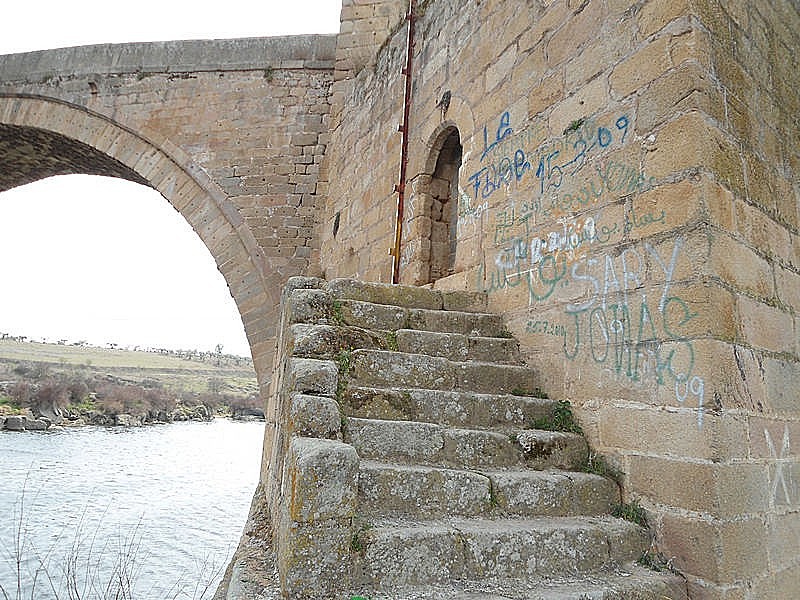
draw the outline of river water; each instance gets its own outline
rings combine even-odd
[[[127,594],[118,597],[152,600],[211,598],[239,539],[258,479],[264,422],[236,422],[217,418],[209,423],[188,422],[132,428],[83,427],[52,432],[0,432],[0,600],[79,598],[83,600],[113,598],[116,586]],[[66,585],[73,580],[79,594],[69,595]],[[18,573],[23,585],[16,585]]]

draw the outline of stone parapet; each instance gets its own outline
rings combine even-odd
[[[220,40],[198,40],[96,45],[47,50],[0,56],[0,82],[38,82],[51,78],[67,79],[76,77],[164,73],[193,73],[209,71],[243,71],[271,69],[314,69],[331,70],[334,64],[337,35],[300,35],[294,36]]]

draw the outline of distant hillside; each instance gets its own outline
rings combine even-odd
[[[13,380],[26,371],[36,372],[40,375],[79,372],[101,376],[109,375],[116,379],[135,384],[158,382],[165,388],[177,392],[204,393],[210,391],[228,393],[245,396],[259,392],[252,363],[249,358],[223,354],[206,353],[193,351],[136,351],[85,346],[22,342],[4,338],[0,343],[0,379]]]
[[[190,351],[135,351],[87,346],[31,342],[0,338],[0,416],[25,415],[63,424],[138,424],[197,418],[210,418],[214,415],[264,416],[252,362],[247,358],[224,354]]]

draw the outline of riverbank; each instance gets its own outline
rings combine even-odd
[[[84,426],[133,427],[191,421],[206,422],[217,418],[230,419],[234,421],[264,421],[263,411],[254,410],[244,414],[211,414],[206,406],[202,405],[191,407],[179,407],[183,409],[151,418],[149,415],[136,415],[124,413],[109,415],[94,411],[82,415],[54,420],[47,417],[26,414],[0,415],[0,431],[13,431],[17,432],[32,431],[45,431],[56,429],[78,428]]]
[[[83,425],[128,427],[180,421],[207,421],[216,416],[263,417],[263,407],[251,361],[245,357],[194,351],[149,351],[98,348],[82,345],[49,344],[0,338],[0,430],[23,431],[43,431],[55,426],[74,427]]]

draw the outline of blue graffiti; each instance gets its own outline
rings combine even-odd
[[[593,151],[609,147],[616,139],[620,145],[625,141],[630,123],[629,118],[624,115],[616,119],[613,128],[601,126],[593,127],[588,140],[579,132],[580,137],[570,144],[566,143],[562,144],[562,149],[553,150],[551,146],[540,147],[532,153],[536,156],[532,162],[523,148],[518,148],[511,154],[501,157],[496,162],[482,167],[468,177],[474,200],[487,199],[501,186],[523,181],[530,172],[539,180],[538,192],[542,195],[551,189],[556,190],[562,186],[565,177],[575,175],[586,163]],[[487,128],[484,126],[484,148],[480,161],[503,140],[513,133],[508,111],[501,116],[494,141],[489,145]],[[564,146],[570,150],[569,155],[565,156],[563,151]],[[572,137],[573,131],[567,131],[564,138]],[[533,169],[532,164],[536,164],[536,170]]]
[[[501,117],[496,131],[495,140],[490,144],[488,144],[488,136],[487,127],[484,126],[483,136],[484,138],[484,149],[481,155],[481,161],[483,161],[487,153],[494,149],[502,140],[509,136],[514,132],[510,125],[510,113],[506,111]]]

